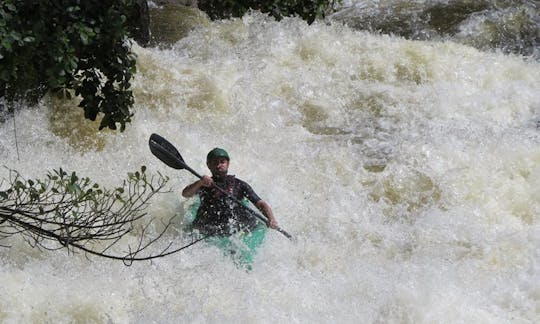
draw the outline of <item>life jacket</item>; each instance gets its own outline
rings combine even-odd
[[[199,194],[201,200],[201,204],[197,212],[197,216],[193,223],[194,227],[207,234],[229,235],[240,230],[252,230],[257,224],[256,218],[247,211],[244,206],[240,206],[236,201],[220,190],[214,187],[202,188]],[[238,197],[239,194],[237,186],[238,183],[234,175],[227,175],[224,180],[216,181],[215,184],[226,192],[241,201],[245,197]]]

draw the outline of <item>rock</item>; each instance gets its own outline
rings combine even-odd
[[[144,46],[148,44],[150,40],[150,20],[148,4],[146,0],[135,0],[131,15],[130,22],[131,24],[130,31],[134,39],[139,45]]]

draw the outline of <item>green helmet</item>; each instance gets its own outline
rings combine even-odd
[[[228,154],[224,149],[218,148],[214,148],[208,153],[207,158],[207,162],[208,162],[213,159],[218,158],[224,158],[228,160],[229,161],[230,159]]]

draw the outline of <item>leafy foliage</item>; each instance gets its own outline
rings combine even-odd
[[[116,129],[119,122],[122,131],[131,118],[130,108],[133,103],[133,97],[130,87],[130,81],[136,70],[136,59],[127,40],[129,33],[128,19],[133,4],[132,0],[87,1],[73,0],[3,0],[0,4],[0,96],[6,96],[10,101],[22,98],[36,101],[50,89],[68,97],[72,91],[82,99],[79,105],[84,109],[86,118],[95,121],[99,113],[103,113],[100,128]]]
[[[155,252],[141,256],[142,252],[149,250],[160,239],[171,224],[171,220],[163,225],[163,229],[149,238],[146,232],[153,220],[144,222],[143,217],[147,216],[145,210],[151,197],[158,193],[164,192],[164,187],[169,179],[161,175],[148,177],[144,165],[139,172],[129,173],[122,186],[111,190],[103,188],[86,177],[81,178],[74,172],[70,173],[61,169],[48,173],[44,179],[26,180],[17,172],[10,169],[9,187],[0,192],[0,240],[15,235],[21,235],[30,245],[46,249],[56,249],[65,248],[72,252],[81,250],[87,253],[113,259],[121,260],[128,264],[134,261],[152,259],[174,253],[184,248],[172,249],[170,245]],[[108,252],[130,233],[135,237],[136,244],[129,246],[124,255],[116,255]]]
[[[329,0],[315,0],[309,1],[295,0],[253,1],[249,0],[245,1],[228,0],[224,1],[220,0],[198,0],[198,7],[209,15],[211,19],[219,19],[233,17],[242,17],[249,9],[259,10],[264,13],[268,13],[279,21],[284,17],[297,15],[311,24],[317,17],[323,17],[333,8],[335,1]]]

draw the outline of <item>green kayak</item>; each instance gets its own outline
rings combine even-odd
[[[267,226],[263,223],[259,221],[257,226],[251,232],[239,232],[229,236],[223,236],[219,235],[206,238],[205,241],[212,245],[219,247],[224,253],[226,255],[230,256],[237,267],[251,270],[251,267],[258,248],[262,245],[267,231]],[[195,219],[201,202],[199,198],[196,198],[194,202],[188,207],[188,212],[184,219],[190,230],[190,226]],[[249,204],[248,200],[242,201],[245,205]]]

